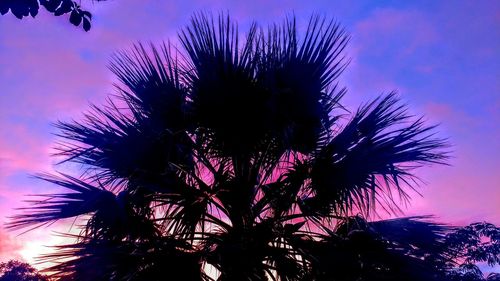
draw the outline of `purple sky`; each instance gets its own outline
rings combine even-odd
[[[418,174],[427,183],[420,188],[423,198],[415,194],[412,205],[407,208],[406,214],[435,214],[439,220],[456,224],[487,220],[500,225],[500,82],[500,1],[355,1],[271,1],[267,0],[237,1],[190,1],[128,0],[110,0],[106,2],[86,5],[94,14],[93,29],[88,33],[69,24],[67,18],[56,18],[43,11],[34,19],[17,20],[13,15],[0,16],[0,215],[0,223],[5,222],[15,207],[23,206],[22,195],[55,191],[54,187],[28,177],[32,173],[53,170],[54,159],[49,156],[56,140],[51,122],[79,118],[90,102],[100,104],[112,90],[113,77],[107,69],[109,56],[115,51],[127,48],[136,41],[176,40],[176,32],[187,23],[194,11],[226,12],[239,21],[241,33],[253,19],[265,26],[293,13],[302,24],[314,12],[338,19],[353,36],[347,54],[353,61],[339,81],[350,89],[344,102],[352,109],[362,102],[392,90],[398,90],[402,99],[408,103],[413,113],[425,115],[430,123],[439,123],[440,136],[449,137],[454,153],[449,166],[419,169]],[[65,231],[70,227],[67,222],[19,236],[0,227],[0,259],[19,258],[32,262],[37,254],[48,251],[44,246],[59,242],[61,238],[51,235],[55,231]]]

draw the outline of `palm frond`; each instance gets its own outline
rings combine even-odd
[[[119,52],[113,56],[110,66],[111,70],[126,88],[122,88],[118,86],[121,96],[130,108],[136,115],[141,114],[147,116],[150,123],[159,133],[168,129],[173,132],[189,129],[187,114],[189,114],[187,95],[187,90],[181,81],[182,77],[180,73],[177,59],[172,57],[173,56],[170,45],[163,44],[159,50],[151,44],[149,53],[142,44],[137,44],[132,50]]]
[[[312,16],[309,22],[305,37],[301,41],[298,37],[295,19],[287,20],[281,25],[275,25],[270,27],[266,34],[261,34],[262,55],[257,70],[257,82],[270,94],[271,118],[272,133],[279,133],[279,139],[287,149],[292,149],[306,154],[313,150],[320,136],[328,133],[331,126],[332,110],[344,93],[345,89],[338,89],[332,83],[347,65],[342,53],[349,39],[345,32],[333,21],[328,21],[318,16]]]
[[[400,250],[410,252],[416,256],[421,256],[432,255],[436,256],[443,255],[447,255],[444,243],[445,241],[445,236],[453,228],[430,221],[431,217],[427,216],[415,216],[413,217],[408,217],[377,221],[368,223],[368,227],[372,229],[376,233],[385,240],[392,244]]]
[[[65,161],[75,161],[98,170],[98,177],[102,180],[106,178],[110,180],[123,179],[135,180],[147,185],[162,185],[167,180],[159,175],[171,174],[170,162],[180,165],[185,169],[193,168],[193,163],[190,145],[191,141],[186,132],[189,128],[186,90],[182,84],[177,61],[172,58],[170,47],[163,44],[161,51],[152,46],[150,53],[139,43],[129,52],[123,51],[114,55],[110,68],[117,76],[124,87],[117,86],[124,108],[116,104],[120,101],[110,99],[107,107],[103,108],[92,106],[92,111],[86,114],[84,122],[57,122],[56,127],[63,131],[57,135],[63,139],[58,147],[59,155],[67,157]]]
[[[240,46],[237,26],[227,17],[220,15],[217,20],[206,14],[199,14],[192,18],[191,25],[183,30],[180,35],[180,39],[189,59],[186,78],[189,84],[190,96],[193,106],[193,117],[201,129],[197,132],[206,137],[210,149],[227,156],[244,153],[248,153],[253,150],[265,134],[265,105],[266,101],[264,93],[257,88],[254,81],[255,58],[256,54],[255,41],[256,27],[252,25],[249,31],[245,42]]]
[[[34,206],[22,209],[25,213],[13,216],[13,221],[6,226],[16,229],[23,228],[29,226],[38,226],[53,222],[61,219],[70,218],[90,214],[99,210],[109,210],[111,215],[116,209],[112,206],[117,206],[116,197],[114,193],[106,189],[102,186],[95,186],[68,175],[61,174],[61,176],[41,175],[39,178],[65,188],[73,192],[44,195],[40,195],[43,199],[27,201]],[[111,216],[117,216],[120,214],[114,214]]]
[[[140,116],[128,116],[120,111],[114,103],[110,102],[110,109],[101,109],[94,106],[94,111],[86,115],[85,122],[60,122],[55,125],[63,132],[57,134],[64,139],[57,148],[60,156],[65,156],[67,161],[71,161],[83,164],[93,172],[97,172],[96,176],[103,182],[111,182],[117,180],[124,180],[137,181],[144,185],[148,185],[158,188],[158,186],[168,186],[176,169],[172,168],[172,163],[179,165],[186,169],[193,169],[193,162],[189,139],[185,132],[175,132],[165,128],[161,129],[157,128],[151,119]]]
[[[429,252],[408,251],[409,247],[398,245],[388,246],[388,239],[369,228],[371,224],[358,218],[352,220],[345,224],[341,225],[337,231],[322,235],[320,239],[313,239],[295,234],[289,238],[290,243],[301,253],[302,257],[308,261],[307,266],[310,280],[343,280],[347,281],[364,280],[386,281],[407,280],[429,280],[440,281],[445,280],[442,268],[442,260],[428,257]],[[439,256],[442,252],[432,253]]]
[[[319,149],[314,158],[311,170],[311,188],[317,195],[309,201],[323,207],[328,206],[332,207],[335,212],[347,214],[353,210],[368,212],[373,208],[376,201],[386,200],[384,206],[390,209],[396,206],[393,197],[393,191],[399,195],[399,200],[405,201],[407,197],[405,185],[409,188],[414,188],[412,169],[430,163],[443,163],[447,158],[446,141],[435,137],[431,131],[435,128],[425,126],[421,118],[413,121],[404,106],[400,104],[394,92],[386,97],[375,101],[359,109],[351,121],[325,146]]]

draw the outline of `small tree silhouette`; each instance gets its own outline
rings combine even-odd
[[[453,255],[453,261],[457,261],[458,265],[450,265],[448,276],[452,281],[480,281],[484,280],[491,281],[500,281],[500,273],[490,273],[485,279],[483,273],[477,265],[479,263],[485,263],[492,267],[496,265],[500,265],[500,228],[490,223],[483,222],[481,223],[474,223],[468,226],[454,230],[446,236],[445,243],[447,251]]]
[[[36,269],[31,266],[27,263],[22,262],[14,260],[7,261],[9,262],[0,263],[0,281],[48,281],[49,279],[44,275],[38,273]]]
[[[121,83],[106,107],[93,106],[82,122],[57,122],[63,140],[58,148],[65,161],[82,164],[83,170],[79,175],[41,175],[40,178],[65,188],[69,192],[44,196],[24,213],[14,217],[11,228],[37,227],[61,219],[84,216],[89,218],[75,244],[57,246],[59,251],[44,258],[57,264],[49,269],[61,280],[353,280],[444,280],[455,256],[445,244],[448,227],[430,221],[429,217],[411,217],[371,222],[368,217],[378,211],[397,212],[398,202],[410,200],[409,194],[416,186],[415,168],[428,164],[442,164],[447,160],[446,142],[434,136],[434,127],[425,125],[421,118],[412,118],[394,92],[361,106],[351,117],[340,103],[347,90],[338,86],[337,79],[347,64],[342,52],[350,38],[337,23],[313,16],[302,39],[298,35],[295,18],[264,30],[252,24],[244,40],[240,41],[237,26],[225,15],[217,19],[200,13],[179,35],[183,52],[164,44],[161,48],[136,46],[129,52],[119,52],[110,66]]]

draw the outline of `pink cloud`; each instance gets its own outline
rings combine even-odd
[[[5,231],[1,228],[0,229],[0,262],[6,261],[12,259],[19,259],[20,257],[18,253],[16,252],[19,251],[22,247],[22,246],[21,242]]]
[[[393,56],[407,56],[414,52],[419,47],[434,43],[439,40],[439,35],[436,29],[426,16],[420,12],[415,10],[398,10],[391,8],[377,9],[367,18],[356,24],[353,37],[353,43],[358,51],[362,49],[368,49],[372,55],[382,52],[394,43],[394,39],[401,40],[405,42],[406,47],[397,51]]]
[[[443,135],[451,136],[450,141],[452,145],[452,157],[449,161],[450,166],[446,167],[440,166],[423,169],[419,174],[429,184],[423,188],[424,198],[418,198],[410,211],[413,214],[420,212],[434,213],[445,220],[458,224],[485,220],[500,224],[500,207],[498,203],[500,199],[500,148],[498,140],[500,140],[500,131],[493,123],[484,122],[483,116],[474,116],[445,104],[431,103],[425,105],[424,110],[432,123],[441,122],[439,130]]]
[[[401,71],[407,71],[407,66],[403,62],[414,56],[414,52],[424,47],[434,44],[439,41],[439,36],[437,31],[424,14],[415,10],[398,10],[391,8],[380,8],[374,10],[369,16],[356,23],[352,31],[352,39],[346,54],[353,59],[341,80],[348,88],[351,94],[346,97],[349,103],[353,105],[384,93],[396,90],[404,96],[410,92],[409,86],[401,83],[397,77]],[[420,63],[414,67],[422,72],[431,73],[436,66],[430,63]]]
[[[482,120],[473,117],[462,111],[447,104],[435,102],[428,102],[423,106],[422,110],[429,119],[431,123],[442,123],[444,127],[449,127],[454,130],[470,130],[471,127],[476,127],[481,126]]]
[[[44,140],[39,138],[36,133],[28,131],[30,130],[22,125],[17,125],[13,126],[9,125],[7,126],[3,126],[3,130],[0,133],[0,154],[1,162],[0,169],[4,170],[0,174],[0,175],[20,170],[29,171],[35,171],[48,168],[52,165],[49,160],[50,146],[51,146],[50,141]]]

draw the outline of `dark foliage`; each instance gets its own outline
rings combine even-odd
[[[58,147],[60,156],[83,167],[80,175],[43,175],[39,177],[64,188],[67,192],[45,196],[14,218],[10,228],[36,227],[62,219],[81,216],[89,217],[75,244],[59,246],[57,252],[42,258],[57,263],[50,269],[60,280],[163,280],[168,276],[170,280],[325,280],[333,281],[388,280],[446,280],[447,269],[458,265],[453,261],[459,253],[446,245],[446,235],[452,229],[431,221],[429,217],[414,217],[376,221],[367,220],[377,210],[395,211],[399,202],[407,200],[417,182],[412,170],[423,165],[444,163],[447,157],[445,141],[434,136],[434,126],[426,126],[421,119],[412,117],[394,92],[361,106],[350,118],[340,102],[346,90],[337,86],[337,78],[347,64],[342,54],[349,38],[337,23],[313,16],[303,38],[299,38],[294,18],[264,30],[253,24],[242,43],[236,25],[226,16],[216,18],[202,14],[193,17],[191,25],[179,33],[183,52],[164,44],[161,48],[137,46],[129,52],[117,53],[110,67],[121,82],[105,107],[93,107],[82,122],[57,122],[62,140]],[[207,268],[214,268],[218,273],[209,273]]]
[[[91,27],[91,21],[92,17],[91,13],[81,8],[79,1],[67,0],[2,0],[0,3],[0,14],[5,15],[10,11],[14,16],[20,19],[30,16],[34,18],[39,13],[40,6],[45,8],[50,13],[56,16],[60,16],[69,14],[69,22],[76,26],[82,26],[85,31],[89,31]],[[106,1],[104,0],[94,0],[97,1]]]
[[[495,281],[500,280],[500,273],[491,273],[485,278],[482,272],[476,264],[483,263],[492,266],[500,266],[500,228],[490,223],[483,222],[481,223],[474,223],[465,227],[457,229],[447,235],[445,241],[446,247],[453,256],[453,260],[459,261],[458,266],[451,268],[448,275],[451,280],[466,281],[480,281],[484,280],[491,281]]]
[[[0,263],[0,281],[47,281],[49,280],[47,276],[41,274],[35,269],[31,266],[29,264],[13,260],[7,261],[9,262]]]

